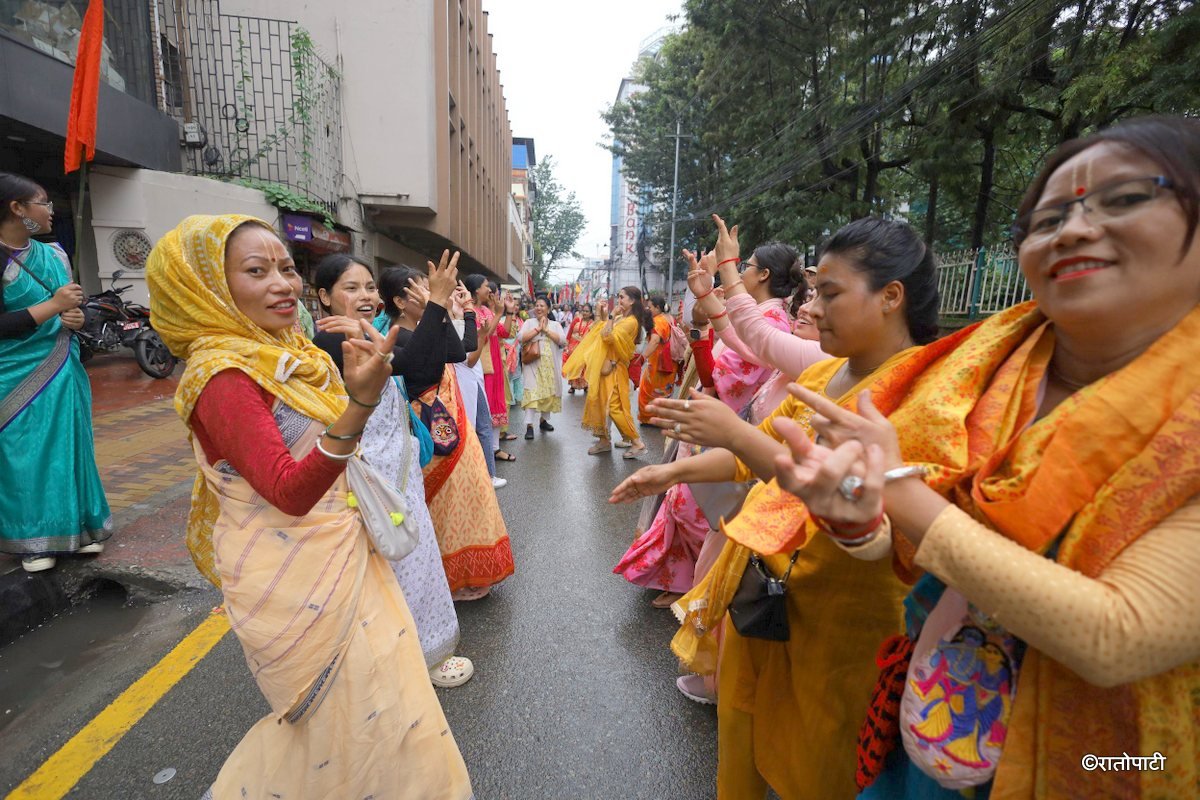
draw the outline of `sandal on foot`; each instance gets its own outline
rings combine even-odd
[[[505,462],[516,462],[517,458],[513,455],[502,450],[496,450],[494,453],[494,457],[496,461]]]
[[[627,449],[632,447],[633,443],[628,440],[622,440],[615,443],[615,447],[623,449]]]
[[[500,439],[502,441],[517,441],[520,437],[506,431],[501,434]]]
[[[524,437],[525,440],[533,440],[534,438],[533,425],[528,425],[525,432]]]
[[[433,684],[440,688],[453,688],[461,685],[470,680],[474,673],[474,666],[470,659],[463,657],[451,656],[439,665],[430,670],[430,677]]]
[[[647,452],[648,448],[643,444],[639,447],[632,447],[621,456],[626,460],[635,460]]]
[[[457,602],[464,601],[472,601],[480,599],[488,595],[490,591],[490,587],[466,587],[452,593],[452,601]]]
[[[651,605],[656,608],[668,609],[669,607],[684,595],[667,591],[663,591],[651,601]]]
[[[594,445],[587,451],[589,455],[596,455],[611,452],[612,448],[611,442],[603,441]]]

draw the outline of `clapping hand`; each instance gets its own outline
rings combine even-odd
[[[407,302],[415,306],[413,317],[419,319],[424,312],[425,307],[431,298],[431,293],[428,287],[423,283],[415,280],[410,282],[408,286],[405,290],[405,294]]]
[[[459,283],[457,265],[460,254],[457,250],[452,255],[448,249],[443,252],[437,266],[431,261],[427,261],[428,280],[428,300],[446,308],[452,294]]]
[[[342,343],[344,384],[349,395],[368,405],[377,401],[392,373],[391,361],[399,328],[393,325],[387,335],[382,335],[368,322],[359,320],[362,338],[349,339]]]
[[[736,224],[728,229],[725,222],[718,214],[713,214],[713,219],[718,229],[718,238],[713,253],[716,262],[720,263],[732,259],[736,261],[740,256],[740,251],[738,237],[738,228]]]
[[[323,317],[315,322],[316,328],[322,332],[342,333],[348,339],[363,339],[362,327],[359,320],[337,315]]]
[[[782,455],[775,458],[776,480],[782,488],[803,500],[811,513],[831,522],[845,526],[864,525],[877,518],[883,511],[884,461],[882,449],[877,445],[864,446],[858,441],[848,441],[832,449],[810,439],[805,430],[792,420],[781,418],[774,421],[775,428],[790,449],[790,455]],[[843,482],[852,476],[862,481],[860,491],[848,496],[842,492]]]
[[[688,399],[657,398],[648,405],[648,410],[651,414],[651,423],[664,430],[664,435],[687,443],[710,447],[719,447],[730,449],[731,442],[740,425],[746,425],[729,406],[722,401],[692,389]]]
[[[714,285],[715,265],[715,260],[708,257],[708,253],[702,249],[699,255],[685,248],[682,252],[689,265],[687,280],[688,285],[694,296],[698,298],[712,291]],[[711,263],[713,269],[709,270],[707,266]]]

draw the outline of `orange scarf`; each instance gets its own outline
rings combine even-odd
[[[874,403],[895,424],[906,461],[928,465],[927,484],[984,524],[1035,552],[1044,553],[1062,535],[1055,561],[1094,578],[1100,575],[1120,552],[1200,491],[1200,361],[1195,358],[1195,342],[1200,339],[1199,307],[1130,364],[1079,391],[1035,423],[1039,394],[1054,348],[1054,329],[1031,302],[1007,310],[935,346],[944,354],[936,360],[914,359],[880,379],[873,392]],[[1167,759],[1166,771],[1094,772],[1086,775],[1089,792],[1100,788],[1109,796],[1126,798],[1195,796],[1200,784],[1200,664],[1192,663],[1134,683],[1106,689],[1092,686],[1032,648],[1025,657],[1004,753],[995,778],[992,798],[1077,797],[1082,778],[1080,755],[1150,755],[1160,751]]]

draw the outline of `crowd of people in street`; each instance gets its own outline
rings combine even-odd
[[[174,405],[191,434],[198,470],[185,536],[197,568],[221,591],[229,621],[271,711],[233,750],[206,798],[473,797],[468,771],[433,689],[466,683],[476,666],[460,655],[456,602],[479,601],[516,570],[499,499],[511,441],[551,435],[566,393],[582,395],[582,425],[596,440],[587,453],[651,461],[605,492],[612,502],[640,504],[630,546],[613,570],[677,616],[678,692],[717,709],[717,798],[841,798],[923,800],[1050,797],[1179,798],[1200,795],[1200,384],[1195,348],[1200,326],[1200,122],[1149,116],[1067,142],[1047,157],[1019,207],[1012,237],[1034,299],[949,334],[940,329],[936,253],[902,220],[867,215],[833,231],[813,262],[789,243],[767,240],[743,252],[737,229],[717,216],[712,250],[688,252],[687,292],[681,306],[628,285],[609,299],[557,309],[548,296],[520,299],[478,274],[460,276],[456,252],[426,266],[373,269],[347,254],[326,256],[313,275],[320,308],[309,334],[300,315],[301,279],[290,252],[267,222],[239,215],[190,216],[157,243],[146,266],[154,327],[185,363]],[[92,453],[89,386],[71,336],[83,295],[61,250],[30,237],[49,228],[52,208],[36,183],[1,175],[0,245],[8,250],[0,311],[0,547],[42,570],[59,554],[98,552],[112,525]],[[669,445],[653,460],[642,431],[661,427]],[[46,483],[76,503],[41,503]]]

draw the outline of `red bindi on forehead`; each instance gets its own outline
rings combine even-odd
[[[1080,186],[1075,189],[1075,196],[1080,197],[1084,196],[1087,192],[1086,187]]]

